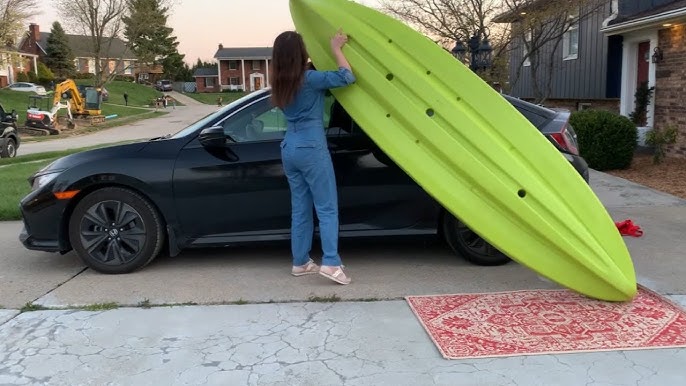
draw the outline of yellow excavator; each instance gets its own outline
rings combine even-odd
[[[68,79],[56,85],[53,96],[43,96],[33,95],[29,97],[30,104],[27,110],[26,124],[27,128],[45,132],[49,134],[59,134],[65,125],[58,123],[58,112],[63,109],[67,110],[68,118],[66,122],[66,128],[73,129],[78,119],[90,123],[100,122],[104,120],[101,109],[101,92],[95,88],[86,88],[83,96],[73,79]]]

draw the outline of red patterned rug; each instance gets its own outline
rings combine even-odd
[[[602,302],[584,297],[568,290],[539,290],[478,294],[441,295],[434,296],[408,296],[406,300],[442,354],[445,359],[455,359],[602,351],[686,347],[686,312],[677,305],[652,291],[639,287],[638,295],[631,302],[623,303]]]

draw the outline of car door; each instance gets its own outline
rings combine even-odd
[[[435,201],[381,150],[347,114],[337,101],[332,107],[327,135],[330,143],[339,186],[339,207],[341,232],[402,233],[404,229],[411,227],[435,227],[435,218],[436,210]]]
[[[285,133],[286,125],[284,117],[280,110],[272,107],[268,97],[262,97],[219,122],[227,136],[227,146],[217,149],[207,149],[196,139],[187,144],[180,152],[175,168],[173,184],[177,211],[184,234],[193,239],[203,237],[209,242],[239,241],[243,239],[281,239],[289,237],[290,227],[290,194],[280,157],[280,143]]]

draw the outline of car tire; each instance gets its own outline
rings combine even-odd
[[[110,274],[123,274],[133,272],[146,266],[158,255],[164,244],[164,227],[161,217],[149,201],[139,194],[128,189],[113,187],[98,189],[84,197],[75,207],[69,222],[69,238],[74,249],[87,266],[101,273]]]
[[[461,221],[450,214],[446,212],[443,224],[443,234],[446,242],[454,252],[473,264],[483,266],[494,266],[503,265],[508,263],[512,260],[490,244]]]
[[[4,145],[0,150],[0,157],[3,158],[11,158],[16,157],[16,155],[17,149],[15,140],[12,138],[8,138]]]

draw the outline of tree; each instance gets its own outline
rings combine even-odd
[[[511,84],[515,84],[520,80],[522,69],[529,67],[535,103],[543,103],[552,92],[552,79],[555,70],[560,47],[564,37],[571,29],[601,10],[606,4],[607,0],[503,0],[506,10],[496,21],[510,23],[512,33],[511,40],[513,49],[519,49],[524,52],[518,63],[514,63],[517,69]],[[527,61],[529,66],[523,66]]]
[[[107,74],[107,65],[103,70],[103,63],[105,59],[113,59],[110,54],[113,41],[121,34],[123,25],[122,20],[126,10],[126,0],[55,0],[55,5],[61,16],[74,30],[81,31],[83,35],[90,36],[90,48],[94,58],[95,86],[101,86],[110,81],[116,76],[116,72]],[[117,58],[117,68],[121,65],[122,58]]]
[[[124,33],[130,47],[138,59],[140,63],[149,65],[157,63],[174,54],[178,55],[177,50],[178,43],[175,36],[173,36],[173,29],[167,26],[167,22],[169,11],[169,7],[165,6],[165,2],[158,0],[127,0],[127,14],[122,20],[125,26]]]
[[[45,64],[39,61],[37,69],[38,75],[37,73],[38,82],[41,84],[45,85],[54,80],[54,74]]]
[[[184,55],[175,52],[163,59],[162,64],[164,69],[164,73],[165,77],[171,80],[176,81],[187,81],[187,72],[190,72],[190,70],[184,62]]]
[[[492,67],[485,73],[479,73],[482,77],[505,84],[508,76],[508,53],[509,33],[506,28],[495,25],[491,20],[502,11],[502,0],[381,0],[381,10],[386,13],[399,19],[441,44],[447,49],[451,49],[458,40],[465,43],[479,30],[483,33],[482,38],[487,38],[493,48],[492,61]]]
[[[0,41],[2,45],[13,45],[18,35],[25,27],[26,22],[31,18],[35,16],[38,0],[0,0]]]
[[[51,69],[58,78],[68,78],[75,72],[74,57],[70,47],[67,35],[59,22],[55,21],[52,26],[51,34],[47,40],[45,64]]]

